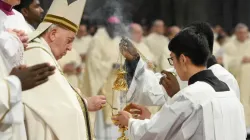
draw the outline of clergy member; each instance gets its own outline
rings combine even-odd
[[[241,93],[241,98],[240,98],[245,110],[246,122],[247,127],[250,129],[250,88],[249,84],[250,80],[250,72],[249,74],[250,66],[250,41],[248,38],[248,27],[244,24],[238,24],[235,29],[235,32],[236,38],[231,41],[224,46],[225,54],[224,59],[223,57],[224,65],[236,78],[239,84],[240,89]]]
[[[169,56],[170,53],[167,47],[167,46],[169,42],[167,38],[163,35],[164,33],[164,22],[161,20],[157,20],[153,22],[152,33],[148,35],[149,36],[145,38],[145,42],[147,46],[148,46],[154,57],[154,61],[156,68],[156,72],[161,72],[159,71],[165,70],[171,67],[168,63],[167,60],[166,56]]]
[[[85,63],[86,59],[87,52],[89,48],[90,45],[89,45],[92,39],[92,37],[93,36],[89,35],[88,31],[87,24],[82,20],[80,24],[79,30],[77,34],[76,38],[73,43],[73,47],[80,55],[83,63]]]
[[[120,25],[120,19],[115,16],[111,16],[105,21],[105,25],[100,27],[90,43],[90,48],[87,53],[86,66],[84,77],[84,92],[90,96],[99,95],[105,95],[109,104],[102,110],[97,112],[95,121],[95,132],[96,140],[116,140],[120,135],[116,126],[112,122],[110,118],[112,117],[112,109],[110,106],[112,103],[112,98],[113,94],[112,90],[113,84],[117,76],[116,74],[117,70],[117,65],[119,69],[119,62],[117,61],[119,57],[119,47],[120,37],[115,33],[119,32],[115,29],[119,29]],[[116,108],[120,108],[115,106],[114,106]]]
[[[82,77],[81,78],[82,61],[79,53],[73,48],[63,57],[58,61],[65,75],[65,76],[71,84],[74,88],[82,89],[79,87],[83,85],[80,85],[80,81]]]
[[[24,125],[22,97],[21,91],[27,90],[44,83],[48,80],[49,75],[53,74],[54,67],[52,67],[47,64],[41,64],[31,67],[19,66],[23,64],[23,53],[24,47],[23,43],[19,39],[18,34],[20,35],[19,31],[15,30],[10,32],[0,31],[0,65],[1,65],[0,70],[0,87],[1,91],[0,104],[0,139],[17,140],[26,140],[26,133]]]
[[[216,77],[211,70],[207,70],[206,67],[207,60],[211,54],[208,41],[204,33],[192,27],[187,27],[180,32],[177,36],[172,39],[169,45],[169,49],[171,52],[169,60],[170,64],[173,64],[182,81],[188,81],[189,86],[179,91],[174,91],[168,94],[170,97],[175,98],[175,102],[169,106],[166,102],[160,111],[150,119],[141,120],[133,119],[131,114],[125,111],[121,111],[117,117],[113,117],[113,120],[118,122],[116,124],[122,127],[127,126],[129,138],[131,140],[161,140],[170,139],[187,140],[185,139],[194,140],[207,140],[205,139],[218,140],[224,139],[231,140],[242,140],[246,138],[246,132],[244,118],[244,110],[242,105],[236,96],[234,91],[230,89],[227,85]],[[162,83],[169,82],[168,80],[162,80]],[[167,87],[166,90],[170,89],[172,87]],[[167,77],[171,75],[168,72]]]
[[[25,33],[29,33],[33,31],[28,27],[28,25],[25,20],[22,14],[15,10],[13,7],[20,4],[20,0],[0,0],[0,19],[4,24],[3,28],[4,30],[11,29],[23,30]]]
[[[35,140],[80,140],[92,140],[92,135],[90,130],[89,115],[89,111],[96,111],[102,108],[102,107],[106,102],[105,96],[99,96],[84,98],[82,94],[78,90],[71,86],[64,76],[62,71],[57,61],[65,55],[72,47],[72,43],[78,30],[78,28],[85,4],[85,0],[70,1],[66,0],[54,0],[44,20],[30,36],[30,43],[24,54],[25,61],[27,65],[31,65],[43,62],[47,62],[56,67],[55,73],[46,84],[25,92],[23,98],[24,103],[26,124],[28,139]]]
[[[130,26],[129,30],[130,32],[130,37],[132,40],[132,42],[135,46],[138,52],[140,52],[140,54],[143,59],[147,64],[148,69],[154,69],[153,56],[153,55],[146,44],[142,41],[143,37],[143,30],[141,26],[141,25],[134,23],[133,22]],[[149,109],[153,114],[159,111],[160,106],[148,106]]]
[[[139,52],[145,56],[145,60],[146,58],[149,62],[153,62],[153,55],[150,51],[148,46],[143,42],[143,30],[141,26],[141,25],[134,23],[132,23],[129,28],[130,33],[130,37],[132,41],[132,42],[135,46]]]
[[[24,17],[28,25],[32,30],[33,32],[42,21],[44,12],[44,11],[41,6],[40,4],[40,0],[21,0],[21,3],[19,5],[15,6],[15,9],[21,13]]]

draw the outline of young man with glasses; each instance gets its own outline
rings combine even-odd
[[[129,47],[129,51],[123,51],[123,55],[125,56],[126,60],[127,68],[130,72],[128,77],[133,77],[129,79],[129,89],[127,94],[129,102],[150,106],[155,105],[162,105],[166,102],[171,103],[174,101],[166,95],[166,89],[167,85],[161,82],[168,79],[174,82],[167,82],[172,85],[168,87],[168,92],[173,92],[170,90],[178,90],[182,89],[188,85],[188,82],[180,80],[179,75],[176,76],[176,72],[174,68],[168,69],[167,71],[163,71],[162,74],[156,73],[146,68],[147,64],[141,59],[136,59],[132,56],[138,57],[138,55],[131,55],[136,54],[136,50]],[[234,90],[238,98],[240,94],[238,84],[235,78],[225,69],[221,65],[217,64],[216,59],[211,55],[208,61],[207,68],[213,71],[216,77],[227,84],[231,88]],[[214,39],[213,32],[210,27],[208,23],[202,22],[194,22],[188,26],[195,28],[199,31],[205,34],[209,44],[209,50],[213,53],[213,47]],[[171,56],[168,60],[170,65],[173,65],[173,58]],[[174,85],[176,78],[179,84],[180,85]],[[134,45],[128,41],[128,46],[132,46]],[[164,75],[168,75],[168,78],[162,76]]]
[[[185,88],[169,96],[175,99],[175,102],[169,106],[166,102],[160,111],[150,119],[141,120],[133,119],[131,114],[125,111],[121,111],[119,116],[112,118],[121,127],[128,126],[128,135],[130,140],[146,140],[150,139],[155,140],[165,140],[169,139],[174,140],[187,140],[185,139],[194,140],[219,140],[223,139],[232,140],[244,140],[246,137],[246,133],[244,117],[244,110],[242,105],[236,96],[234,91],[230,89],[228,85],[221,81],[214,75],[212,71],[206,68],[211,53],[209,49],[209,42],[205,34],[196,28],[191,27],[187,27],[180,32],[177,36],[172,39],[169,45],[170,55],[173,61],[174,67],[181,80],[188,81],[188,86]],[[167,73],[167,79],[171,74]],[[161,81],[165,83],[170,81]]]

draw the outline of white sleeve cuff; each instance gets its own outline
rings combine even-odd
[[[24,118],[23,109],[23,105],[21,99],[22,99],[21,92],[22,92],[21,87],[21,83],[19,79],[15,76],[10,76],[6,78],[8,85],[10,89],[10,111],[8,112],[3,120],[3,123],[6,124],[18,124],[23,123]]]
[[[20,79],[15,76],[12,75],[12,76],[7,77],[6,79],[9,85],[10,89],[10,102],[12,106],[13,106],[20,101],[21,101],[22,97],[21,95],[22,89]]]
[[[128,124],[128,134],[130,138],[132,138],[134,134],[133,133],[133,124],[135,120],[136,122],[136,119],[130,118]]]
[[[145,67],[146,62],[142,60],[142,59],[141,57],[137,64],[136,71],[135,69],[134,77],[137,77],[141,69]],[[147,65],[146,64],[146,66],[147,66]]]

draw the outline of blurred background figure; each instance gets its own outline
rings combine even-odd
[[[79,53],[81,57],[82,63],[85,63],[86,59],[86,54],[89,48],[92,37],[89,33],[88,30],[88,26],[87,21],[83,21],[82,19],[79,29],[79,30],[76,36],[76,38],[73,43],[73,48]]]
[[[165,70],[169,68],[171,67],[167,61],[167,56],[171,55],[168,49],[168,45],[169,41],[164,35],[164,31],[165,25],[163,21],[161,20],[155,20],[152,25],[151,31],[152,31],[145,39],[145,44],[148,45],[149,48],[153,55],[154,56],[153,61],[155,64],[156,68],[156,72],[162,72],[160,71]]]
[[[220,34],[224,33],[223,32],[223,28],[219,25],[216,25],[213,27],[214,35],[215,40],[219,35]]]
[[[175,35],[179,33],[181,30],[178,26],[172,26],[168,28],[168,39],[170,40],[175,37]]]
[[[227,40],[227,36],[224,34],[219,34],[216,40],[215,39],[216,44],[217,42],[220,48],[216,51],[214,51],[214,54],[217,60],[217,62],[223,66],[223,60],[224,50],[224,46]]]
[[[79,53],[73,48],[62,58],[63,59],[58,60],[59,64],[61,67],[64,73],[64,75],[73,87],[80,89],[81,89],[81,84],[82,86],[81,79],[82,65],[82,61]]]
[[[132,42],[138,50],[143,56],[141,56],[141,59],[145,59],[143,60],[148,63],[148,69],[152,69],[153,71],[153,67],[152,67],[154,63],[153,60],[154,62],[154,56],[151,52],[146,44],[142,41],[143,37],[143,32],[142,28],[139,24],[133,23],[129,25],[131,26],[130,27],[129,30],[132,41]],[[148,106],[148,108],[152,114],[155,114],[159,109],[159,107],[157,106]]]
[[[148,60],[152,63],[153,63],[153,55],[150,51],[148,47],[143,41],[143,30],[141,26],[142,25],[140,25],[136,23],[131,23],[129,27],[129,31],[132,42],[135,46],[146,58]]]
[[[15,9],[21,13],[24,17],[29,26],[32,30],[36,29],[38,25],[42,22],[44,14],[44,11],[40,4],[40,1],[38,0],[21,0],[21,1],[20,5],[15,6]]]
[[[248,28],[245,24],[240,23],[236,26],[235,30],[235,34],[236,38],[233,39],[224,46],[225,52],[225,56],[223,59],[226,68],[234,75],[237,80],[240,87],[241,97],[241,101],[243,105],[245,110],[245,114],[246,122],[248,129],[250,126],[250,88],[249,84],[250,80],[250,71],[249,73],[250,67],[250,42],[248,36],[249,33]]]
[[[109,16],[105,21],[103,25],[100,25],[97,31],[89,45],[90,49],[88,49],[87,53],[83,84],[83,93],[88,96],[99,95],[105,95],[109,105],[105,106],[102,111],[98,111],[95,118],[95,113],[91,115],[92,120],[92,125],[95,126],[94,131],[96,140],[116,140],[120,135],[117,127],[113,123],[110,118],[112,117],[112,109],[109,104],[112,104],[112,98],[113,94],[112,90],[113,84],[116,78],[116,71],[120,66],[118,61],[119,55],[119,44],[121,39],[119,36],[122,34],[116,29],[120,29],[121,22],[119,18],[115,16]],[[116,108],[119,108],[119,104],[113,106]]]
[[[216,39],[216,40],[219,44],[220,46],[224,46],[224,44],[225,44],[227,40],[227,36],[224,34],[219,34],[217,38]]]

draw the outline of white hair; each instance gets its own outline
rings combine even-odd
[[[241,29],[247,29],[248,31],[248,26],[246,24],[240,23],[236,25],[235,30],[235,31],[239,31]]]
[[[164,23],[164,21],[159,19],[158,19],[154,21],[153,22],[153,26],[157,26],[159,22],[160,23]]]
[[[54,24],[53,24],[45,31],[48,32],[49,32],[54,29],[60,27],[58,25]]]
[[[47,29],[39,36],[42,36],[47,33],[53,30],[54,29],[60,27],[58,25],[54,24],[51,25],[47,28],[49,29]]]

